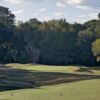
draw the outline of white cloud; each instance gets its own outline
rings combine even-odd
[[[23,10],[16,10],[18,11],[13,11],[14,14],[18,16],[19,15],[20,15],[25,11]]]
[[[100,8],[100,0],[59,0],[64,4],[65,4],[76,7],[80,9],[86,10],[87,8],[87,11],[89,7],[90,8],[95,9]]]
[[[36,13],[35,13],[34,12],[33,17],[36,17],[40,14]]]
[[[94,9],[99,8],[100,8],[100,0],[54,0],[57,1],[57,6],[62,7],[64,7],[66,4],[72,6],[76,7],[74,6],[79,6],[79,8],[85,9],[84,8],[84,6],[89,6],[87,7],[96,8]],[[12,4],[24,4],[25,2],[25,4],[29,3],[38,2],[44,2],[49,1],[47,2],[52,2],[52,0],[3,0]],[[82,6],[83,7],[81,7],[81,6]],[[86,10],[86,7],[85,8]]]
[[[56,17],[63,17],[67,14],[64,12],[56,12],[52,14]]]
[[[24,0],[6,0],[4,1],[8,2],[12,4],[19,4],[23,3]]]
[[[44,12],[48,9],[45,8],[41,8],[36,10],[35,9],[36,13],[38,13]]]
[[[42,2],[46,0],[3,0],[6,2],[13,4],[28,4],[36,2]]]
[[[43,20],[43,21],[47,21],[51,19],[51,18],[47,16],[48,17],[44,17]]]
[[[23,10],[19,9],[21,10],[12,11],[13,15],[14,13],[16,17],[16,20],[19,20],[23,18],[24,10]]]
[[[84,1],[82,0],[61,0],[62,2],[70,5],[79,5]]]
[[[81,15],[77,18],[79,19],[88,18],[94,19],[92,18],[97,18],[98,14],[99,13],[88,13],[90,14]]]
[[[46,10],[46,8],[42,8],[38,11],[41,12],[47,11]]]
[[[41,8],[37,10],[33,13],[33,17],[38,17],[39,14],[46,11],[46,8]]]
[[[89,17],[94,19],[95,18],[99,17],[98,16],[98,13],[92,13],[88,14]]]
[[[80,5],[76,6],[76,8],[78,8],[82,10],[92,10],[92,8],[88,6]]]
[[[90,18],[90,20],[93,19],[97,19],[97,17],[98,13],[88,13],[90,14],[85,14],[84,16],[84,14],[77,17],[75,20],[80,23],[83,23],[89,20]]]
[[[63,3],[59,2],[57,2],[56,6],[61,7],[65,7],[65,5]]]
[[[48,9],[44,8],[41,8],[37,10],[33,13],[33,17],[38,17],[39,13],[40,15],[41,13],[46,11]]]
[[[6,2],[12,4],[26,4],[26,5],[35,1],[37,0],[3,0]],[[39,1],[40,0],[38,0],[38,1]]]

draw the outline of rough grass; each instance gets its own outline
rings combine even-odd
[[[77,82],[64,84],[49,86],[45,86],[35,89],[29,89],[16,91],[4,92],[0,93],[0,100],[100,100],[100,80],[89,80],[85,81]]]

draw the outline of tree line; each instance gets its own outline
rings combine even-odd
[[[83,24],[76,23],[72,24],[68,23],[65,19],[53,20],[52,20],[41,22],[35,18],[31,19],[25,22],[19,21],[16,25],[15,16],[8,8],[1,6],[0,7],[0,63],[35,63],[39,64],[58,65],[82,65],[86,65],[91,66],[100,65],[100,14],[98,14],[98,19],[94,19]]]

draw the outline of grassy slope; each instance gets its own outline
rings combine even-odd
[[[21,69],[34,71],[47,72],[56,72],[65,73],[78,74],[92,74],[88,72],[89,71],[77,72],[78,68],[79,69],[81,68],[79,67],[86,68],[88,67],[80,66],[54,66],[40,65],[26,64],[6,64],[8,65],[4,65],[10,67],[10,68]],[[99,68],[93,67],[88,70],[94,71],[93,72],[93,74],[96,75],[100,75],[100,67]],[[99,70],[97,70],[98,68]]]
[[[16,91],[4,92],[0,93],[0,100],[99,100],[100,98],[100,80],[86,80],[88,81],[84,81],[71,83],[58,85],[48,86],[41,87],[37,89],[31,89]]]
[[[36,89],[27,89],[16,91],[1,92],[0,95],[0,100],[99,100],[100,98],[100,88],[99,90],[100,84],[100,79],[94,79],[92,80],[86,80],[78,82],[69,83],[57,85],[47,86],[43,86]],[[76,67],[70,66],[71,67],[55,66],[46,66],[40,65],[24,64],[25,65],[19,64],[8,64],[4,66],[9,66],[10,68],[19,69],[29,70],[33,71],[33,75],[37,76],[36,72],[34,75],[34,71],[43,72],[41,75],[43,74],[43,77],[48,77],[48,73],[42,74],[45,72],[56,72],[65,73],[77,74],[84,75],[84,74],[89,75],[100,75],[100,69],[98,68],[94,68],[88,69],[94,73],[91,73],[87,71],[80,71],[78,72],[76,71],[80,69],[80,67]],[[53,76],[54,77],[52,73],[51,76]],[[85,68],[84,66],[83,68]]]

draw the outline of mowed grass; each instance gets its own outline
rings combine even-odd
[[[77,82],[62,84],[59,85],[45,86],[35,89],[29,89],[14,91],[4,92],[0,93],[0,100],[100,100],[100,80],[96,79],[94,80],[88,80]]]
[[[83,66],[51,66],[43,65],[25,64],[8,64],[4,65],[0,65],[0,90],[5,92],[0,92],[0,100],[100,100],[100,67],[93,67],[91,68]],[[10,90],[12,91],[7,91]]]
[[[95,67],[90,68],[82,66],[52,66],[42,65],[26,64],[7,64],[5,65],[0,65],[0,91],[4,91],[9,90],[19,89],[34,88],[47,85],[52,85],[64,83],[73,82],[83,80],[96,79],[100,79],[100,68]]]
[[[42,65],[28,64],[6,64],[5,66],[9,67],[10,68],[20,69],[27,70],[35,71],[46,72],[56,72],[65,73],[80,74],[91,74],[92,71],[93,73],[92,74],[96,75],[100,75],[100,67],[89,67],[91,68],[84,66],[56,66]],[[87,70],[80,71],[80,68],[86,69]]]

